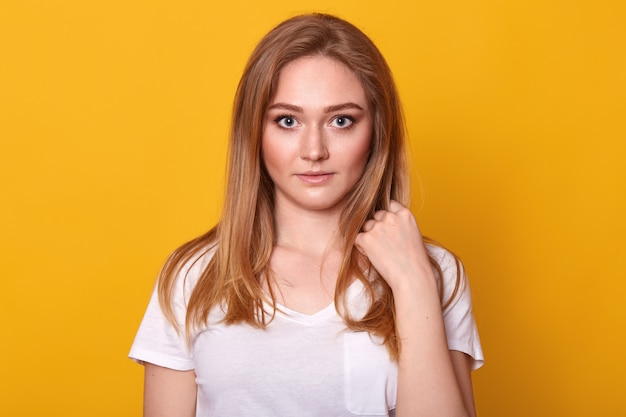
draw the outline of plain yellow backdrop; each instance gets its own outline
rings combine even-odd
[[[461,255],[470,274],[476,313],[487,361],[474,377],[477,406],[480,416],[625,416],[626,332],[626,143],[626,12],[623,1],[492,0],[392,1],[379,2],[314,0],[288,1],[152,1],[4,0],[0,5],[0,315],[0,416],[140,416],[143,369],[126,358],[159,268],[170,250],[214,225],[221,207],[225,149],[232,99],[244,62],[259,38],[279,21],[303,11],[333,12],[357,24],[379,45],[393,69],[406,108],[416,177],[414,210],[424,231]]]

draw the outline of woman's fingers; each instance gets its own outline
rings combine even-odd
[[[404,209],[406,209],[407,208],[395,200],[391,200],[390,203],[389,207],[389,211],[393,213],[396,213]]]
[[[376,222],[375,220],[369,220],[365,222],[362,229],[364,232],[368,232],[372,230]]]
[[[405,206],[394,200],[390,200],[389,210],[380,210],[374,213],[373,218],[378,221],[382,221],[390,214],[397,214],[404,210],[409,210]]]
[[[376,212],[375,212],[373,216],[373,219],[380,221],[384,220],[384,219],[388,213],[386,210],[380,210]]]
[[[425,270],[430,267],[420,231],[415,219],[410,210],[396,201],[391,201],[388,210],[381,210],[374,213],[373,218],[365,222],[360,233],[356,236],[355,245],[361,254],[365,255],[376,269],[387,281],[393,289],[405,276],[409,276],[417,271]]]

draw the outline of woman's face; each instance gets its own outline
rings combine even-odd
[[[327,57],[315,56],[301,58],[286,65],[280,73],[276,93],[266,112],[262,140],[262,159],[275,187],[275,207],[321,211],[341,209],[347,195],[361,177],[368,159],[372,133],[372,118],[365,92],[359,80],[345,65]]]

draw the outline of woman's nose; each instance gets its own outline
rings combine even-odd
[[[326,159],[329,155],[323,133],[319,127],[309,127],[304,133],[304,137],[302,138],[301,157],[304,159],[315,161]]]

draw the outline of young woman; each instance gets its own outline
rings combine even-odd
[[[460,262],[439,246],[426,245],[408,206],[409,185],[404,152],[404,127],[400,103],[389,68],[375,45],[352,24],[332,16],[317,14],[294,17],[280,24],[262,39],[247,64],[236,95],[229,149],[227,191],[221,220],[211,231],[176,250],[167,260],[129,356],[145,365],[144,416],[340,416],[373,415],[416,416],[471,416],[475,414],[470,372],[482,364],[482,353],[472,313],[469,289]]]

